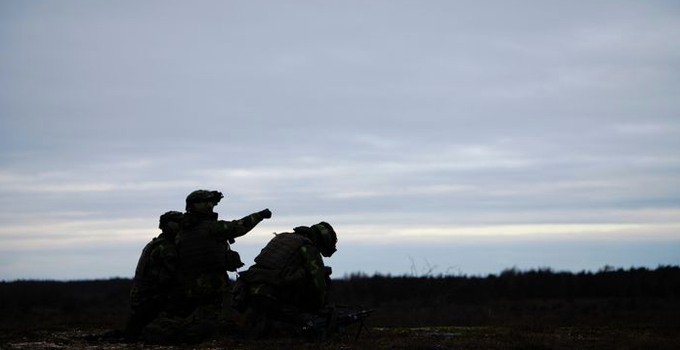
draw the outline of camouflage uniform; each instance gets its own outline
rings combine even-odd
[[[171,291],[176,287],[177,252],[175,244],[175,237],[183,216],[182,212],[170,211],[163,214],[160,218],[159,227],[163,232],[144,247],[138,262],[130,293],[130,302],[132,313],[126,325],[125,336],[130,339],[136,339],[143,328],[157,316],[168,304]]]
[[[257,224],[267,217],[266,213],[258,212],[249,215],[239,220],[229,221],[217,220],[217,213],[207,216],[189,213],[186,214],[181,233],[178,237],[178,248],[180,259],[178,275],[183,287],[184,296],[199,303],[221,302],[221,296],[227,281],[226,271],[234,271],[243,265],[237,252],[231,250],[229,243],[253,229]]]
[[[298,227],[292,232],[278,234],[266,245],[255,259],[255,265],[241,273],[234,289],[234,306],[241,311],[245,311],[248,330],[253,336],[263,336],[279,330],[286,332],[296,332],[310,319],[316,317],[327,304],[327,294],[329,286],[330,267],[325,267],[322,256],[329,257],[335,252],[337,237],[330,224],[323,222],[311,227]]]
[[[223,297],[228,281],[227,271],[234,271],[243,265],[237,252],[231,250],[230,245],[238,237],[245,235],[264,219],[271,217],[271,212],[267,209],[246,216],[239,220],[228,221],[218,220],[218,214],[211,210],[220,200],[223,194],[216,191],[197,190],[187,197],[187,209],[177,239],[177,248],[179,259],[177,270],[178,288],[175,294],[177,298],[169,312],[154,322],[145,332],[145,339],[157,343],[196,342],[216,333],[222,321],[221,317]]]

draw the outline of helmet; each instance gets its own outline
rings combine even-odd
[[[325,257],[329,257],[336,251],[337,235],[331,225],[325,222],[321,222],[310,227],[314,233],[313,232],[314,239],[321,253]]]
[[[195,203],[202,202],[213,202],[216,204],[224,197],[222,193],[218,191],[200,190],[196,190],[189,194],[186,198],[186,210],[189,211],[191,205]]]
[[[163,226],[170,222],[176,222],[178,223],[182,221],[184,215],[182,212],[176,211],[168,211],[160,216],[159,223],[159,228],[163,229]]]

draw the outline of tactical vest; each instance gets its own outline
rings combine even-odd
[[[221,240],[213,231],[218,222],[214,220],[196,220],[183,226],[178,242],[179,267],[178,268],[182,278],[191,278],[207,272],[221,272],[225,271],[226,265],[225,251],[230,248],[226,240]]]
[[[159,238],[153,238],[153,240],[146,245],[143,250],[138,261],[136,268],[134,279],[137,280],[141,280],[145,278],[147,274],[147,266],[149,263],[150,255],[153,250],[159,243]]]
[[[164,263],[162,255],[174,248],[174,242],[170,241],[162,235],[149,242],[145,247],[142,252],[137,265],[130,293],[130,300],[133,308],[139,306],[148,300],[156,297],[164,292],[162,283],[160,274],[162,269],[169,268]],[[160,249],[160,256],[154,252]]]
[[[280,270],[290,266],[297,266],[302,264],[302,258],[299,252],[302,246],[308,244],[312,244],[311,240],[301,235],[293,233],[282,233],[277,235],[262,249],[260,254],[255,259],[255,263],[262,268]]]

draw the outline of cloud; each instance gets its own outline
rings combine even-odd
[[[65,259],[69,243],[82,250],[78,262],[94,258],[88,251],[110,248],[109,255],[131,257],[155,229],[158,216],[166,210],[183,208],[185,195],[197,188],[218,189],[228,194],[218,209],[222,218],[235,218],[268,206],[276,219],[262,229],[269,232],[327,220],[346,230],[349,243],[379,251],[380,237],[410,244],[423,234],[431,241],[488,239],[511,247],[515,239],[573,239],[635,237],[672,241],[679,201],[678,74],[678,6],[667,2],[602,2],[577,5],[537,2],[511,5],[503,1],[480,4],[433,1],[426,4],[393,1],[341,2],[320,6],[275,2],[263,4],[209,2],[188,6],[181,2],[148,2],[132,6],[132,2],[94,3],[12,2],[3,2],[0,18],[0,156],[0,240],[29,254],[56,245]],[[243,243],[255,252],[268,235],[256,235]],[[520,251],[497,261],[522,260]]]

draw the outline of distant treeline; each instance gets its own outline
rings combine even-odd
[[[497,275],[478,276],[393,276],[356,274],[333,281],[330,296],[333,303],[379,309],[372,319],[375,326],[471,325],[518,323],[565,324],[576,323],[608,324],[612,322],[640,322],[648,324],[679,323],[677,316],[680,312],[680,266],[660,266],[654,269],[641,268],[617,269],[608,267],[596,272],[569,273],[542,269],[523,271],[508,269]],[[104,280],[58,282],[54,281],[24,281],[0,282],[0,330],[21,327],[56,326],[83,324],[115,328],[123,323],[129,312],[128,295],[131,284],[131,279],[116,278]]]
[[[441,276],[403,277],[354,275],[333,285],[332,294],[336,302],[379,309],[373,321],[382,326],[412,327],[446,325],[470,326],[499,325],[525,325],[531,327],[583,325],[594,326],[632,325],[639,326],[680,326],[680,266],[661,266],[655,269],[638,268],[624,269],[605,268],[597,272],[583,272],[579,273],[557,272],[547,269],[524,271],[509,269],[500,274],[483,277],[455,276]]]
[[[116,278],[107,280],[75,281],[62,282],[56,281],[26,281],[0,282],[0,329],[33,327],[38,326],[56,326],[74,324],[85,324],[109,326],[113,323],[118,324],[124,320],[129,311],[129,292],[132,280]]]
[[[675,298],[680,297],[680,266],[660,266],[655,269],[640,268],[620,269],[606,267],[597,272],[556,272],[548,268],[525,271],[510,268],[497,275],[490,275],[486,277],[450,276],[397,277],[377,275],[370,277],[360,274],[353,275],[337,284],[335,292],[340,299],[375,299],[376,304],[393,300],[412,299],[415,295],[425,300],[440,300],[444,298],[450,302],[477,302],[502,299],[533,299],[538,298],[551,299],[555,298],[570,299],[584,298],[649,297]]]

